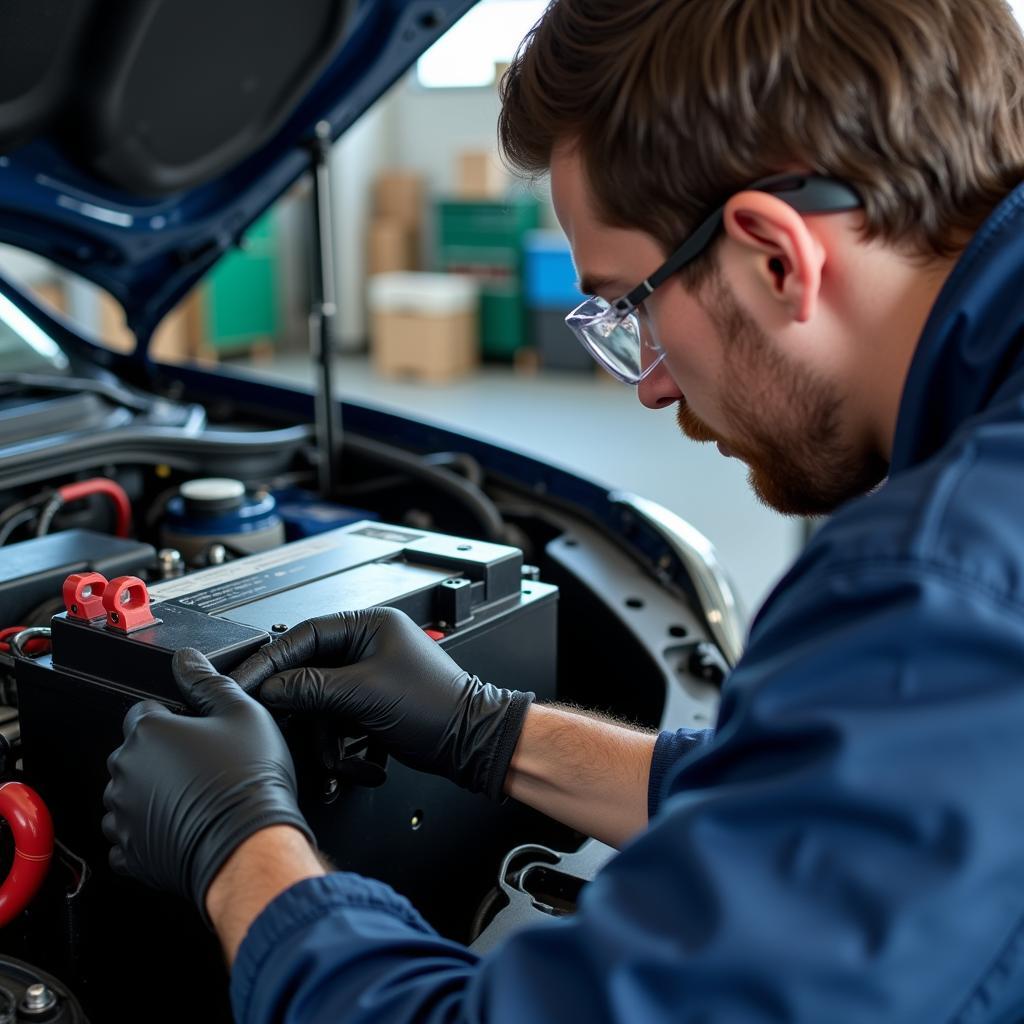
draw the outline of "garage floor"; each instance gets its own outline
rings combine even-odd
[[[801,527],[760,506],[748,490],[744,466],[721,456],[713,446],[698,446],[679,435],[671,410],[655,413],[641,407],[631,389],[589,374],[546,374],[528,377],[502,367],[488,367],[472,378],[442,386],[377,377],[364,357],[340,358],[336,377],[339,393],[367,404],[401,411],[558,463],[594,480],[656,500],[683,517],[713,541],[748,610],[756,607],[799,550]],[[280,356],[251,368],[258,373],[308,383],[313,377],[307,360],[299,356]]]

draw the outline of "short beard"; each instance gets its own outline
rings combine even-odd
[[[677,413],[678,426],[688,437],[700,442],[721,441],[749,467],[749,482],[760,502],[785,515],[816,517],[830,514],[849,499],[868,493],[884,479],[888,468],[882,457],[869,450],[857,450],[843,440],[841,428],[842,396],[838,389],[809,370],[794,364],[773,348],[769,338],[740,305],[718,271],[703,292],[701,303],[725,346],[722,411],[732,436],[721,439],[681,400]]]

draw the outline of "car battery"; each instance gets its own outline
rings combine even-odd
[[[13,625],[23,620],[35,607],[60,597],[62,583],[69,574],[94,570],[112,577],[128,573],[137,574],[155,563],[156,553],[152,546],[83,529],[73,529],[0,547],[0,621],[5,625]]]
[[[151,697],[184,712],[170,666],[175,649],[197,647],[224,673],[293,625],[315,616],[385,604],[405,611],[465,669],[500,686],[533,690],[542,701],[555,698],[557,588],[524,577],[519,549],[365,521],[150,587],[147,594],[140,581],[113,583],[103,609],[86,584],[73,591],[66,611],[52,620],[52,654],[17,662],[25,777],[49,804],[59,839],[93,866],[103,887],[130,884],[104,877],[108,846],[100,831],[107,756],[121,743],[123,714],[136,701]],[[334,724],[295,716],[281,722],[296,761],[302,808],[323,852],[335,866],[386,881],[407,896],[441,933],[465,940],[480,902],[494,884],[504,854],[524,840],[565,846],[567,830],[511,800],[500,805],[384,758],[363,738],[338,736]],[[139,890],[117,899],[119,923],[101,922],[96,948],[132,960],[144,980],[147,968],[128,937],[152,923],[155,895]]]

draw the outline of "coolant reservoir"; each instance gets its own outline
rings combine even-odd
[[[249,493],[241,481],[228,478],[200,478],[183,483],[177,495],[168,502],[161,529],[161,542],[165,547],[177,549],[192,566],[215,564],[227,556],[255,553],[275,548],[285,542],[284,524],[278,513],[275,498],[267,492]]]

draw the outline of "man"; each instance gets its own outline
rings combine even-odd
[[[202,717],[189,719],[144,705],[129,714],[107,797],[114,863],[144,880],[190,894],[218,931],[232,964],[234,1008],[239,1021],[595,1021],[1003,1022],[1024,1018],[1024,205],[1024,43],[1001,0],[556,0],[506,78],[500,133],[507,155],[526,173],[551,169],[554,200],[587,291],[596,295],[570,318],[582,341],[652,409],[676,405],[682,431],[745,461],[761,498],[787,513],[835,513],[758,615],[744,659],[726,683],[716,734],[645,735],[549,708],[467,677],[398,613],[378,610],[307,624],[239,670],[272,706],[337,714],[371,729],[403,761],[485,792],[517,798],[624,849],[587,890],[575,917],[518,934],[485,959],[435,936],[406,902],[375,881],[323,872],[295,804],[291,760],[266,711],[188,652],[177,655],[178,680]]]

